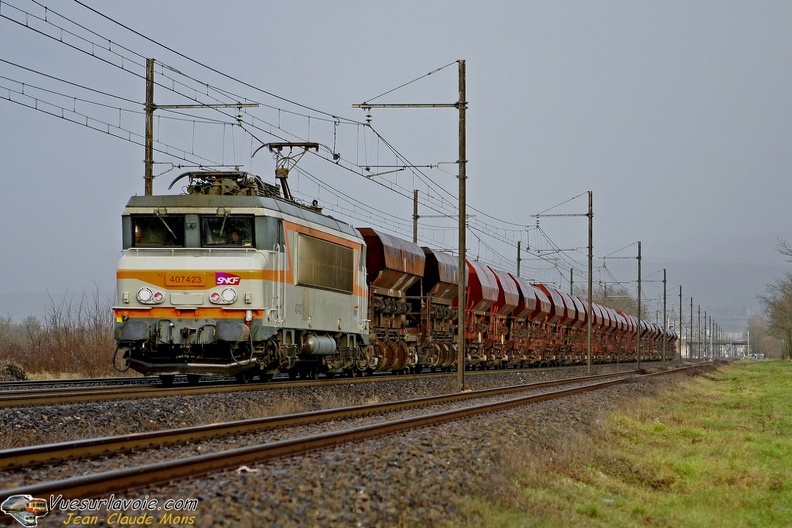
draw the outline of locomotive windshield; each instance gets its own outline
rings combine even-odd
[[[202,246],[206,247],[225,246],[237,246],[252,247],[254,238],[253,227],[253,216],[214,216],[212,217],[201,217],[201,236]]]
[[[134,236],[134,246],[139,247],[184,247],[184,216],[180,215],[134,215],[132,219]]]

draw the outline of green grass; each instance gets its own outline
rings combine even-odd
[[[716,371],[675,384],[656,398],[639,398],[602,419],[600,424],[579,435],[567,430],[566,441],[525,461],[525,456],[504,461],[510,481],[508,497],[484,495],[475,500],[467,513],[471,525],[514,527],[600,526],[605,527],[663,526],[674,527],[792,527],[792,363],[779,361],[751,361],[722,366]]]

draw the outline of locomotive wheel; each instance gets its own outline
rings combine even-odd
[[[168,387],[172,386],[175,376],[173,375],[159,375],[160,382],[163,387]]]
[[[196,374],[188,374],[187,376],[187,380],[189,385],[196,385],[200,382],[201,376]]]

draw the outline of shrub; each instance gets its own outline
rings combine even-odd
[[[111,361],[115,345],[113,338],[112,300],[103,300],[96,292],[90,299],[83,294],[78,302],[67,297],[58,303],[52,297],[43,322],[31,316],[20,323],[15,323],[9,318],[0,318],[0,358],[18,366],[22,372],[40,378],[113,376],[119,374],[112,368]]]

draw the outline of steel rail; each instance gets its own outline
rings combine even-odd
[[[240,420],[228,422],[91,439],[78,440],[0,450],[0,469],[4,470],[58,463],[71,459],[111,455],[131,451],[199,441],[225,436],[258,432],[280,428],[391,412],[476,398],[490,397],[515,392],[623,376],[622,372],[517,385],[388,402],[278,416]]]
[[[50,385],[62,385],[66,386],[75,385],[82,385],[91,386],[92,384],[113,385],[130,385],[146,383],[157,383],[159,377],[153,376],[131,376],[127,377],[87,378],[55,379],[23,380],[11,381],[0,381],[0,390],[5,390],[9,389],[18,390],[26,390],[27,387],[36,387]]]
[[[33,390],[17,390],[0,393],[0,409],[5,408],[82,403],[101,401],[112,399],[129,399],[152,398],[247,391],[266,390],[274,388],[283,388],[315,384],[315,381],[298,381],[273,384],[267,383],[259,383],[243,384],[224,382],[168,387],[162,387],[156,384],[144,385],[131,385],[115,387],[93,387],[53,388]],[[321,382],[326,384],[358,382],[350,379],[343,380],[328,380]]]
[[[607,381],[595,384],[515,398],[508,400],[373,424],[344,430],[224,451],[130,468],[104,472],[96,474],[21,487],[0,492],[0,496],[22,495],[45,496],[52,495],[73,498],[95,497],[189,477],[193,477],[285,456],[290,456],[426,426],[437,425],[475,415],[504,410],[519,406],[606,388],[630,381],[638,377],[646,377],[671,373],[693,367],[684,368]]]
[[[287,388],[318,384],[323,385],[331,385],[355,383],[375,383],[383,380],[385,376],[365,376],[367,377],[322,379],[318,382],[314,380],[282,381],[275,383],[252,383],[242,384],[225,381],[213,382],[205,382],[195,385],[165,387],[155,384],[135,384],[113,387],[92,386],[68,388],[51,388],[28,390],[17,390],[0,392],[0,409],[7,408],[94,402],[99,401],[174,396],[184,396],[217,393],[226,393],[244,391],[269,390],[275,388]],[[418,378],[423,377],[446,377],[456,375],[453,373],[427,373],[412,375]],[[388,375],[386,379],[407,379],[408,376],[396,376]],[[505,371],[483,371],[478,374],[501,373]],[[632,371],[620,371],[624,373]]]

